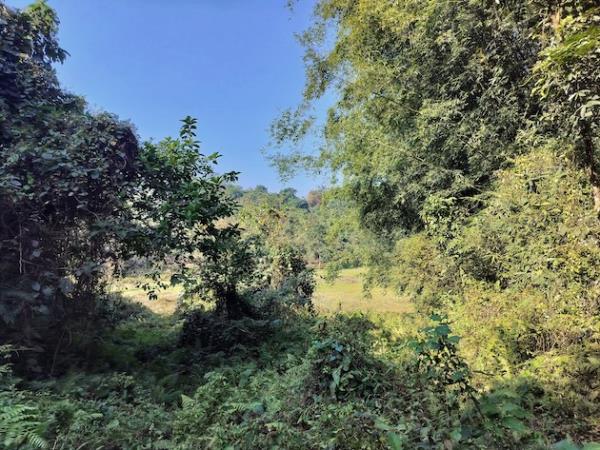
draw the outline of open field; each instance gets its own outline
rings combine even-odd
[[[146,291],[142,288],[142,284],[148,280],[142,277],[133,276],[115,280],[110,286],[110,291],[119,294],[127,299],[141,304],[157,314],[164,315],[170,315],[174,313],[181,290],[179,287],[170,287],[156,291],[158,298],[155,300],[150,300]]]
[[[313,301],[318,311],[325,314],[341,311],[346,312],[374,312],[381,313],[386,312],[403,313],[412,311],[412,307],[408,300],[396,295],[392,291],[379,288],[373,289],[368,298],[364,292],[362,280],[365,269],[360,268],[340,270],[339,277],[332,282],[325,280],[322,273],[317,272],[317,288],[314,295]]]
[[[410,303],[392,292],[377,288],[373,289],[368,298],[362,290],[362,277],[366,270],[358,268],[342,270],[337,278],[332,282],[328,282],[320,271],[316,273],[317,285],[313,300],[318,311],[324,314],[330,314],[338,311],[349,312],[374,312],[378,313],[387,312],[400,313],[412,311]],[[140,303],[160,315],[170,315],[175,311],[177,299],[181,291],[178,287],[170,287],[164,290],[157,290],[158,300],[150,300],[141,285],[145,280],[140,277],[129,277],[116,281],[111,287],[111,291],[117,293],[130,300]]]

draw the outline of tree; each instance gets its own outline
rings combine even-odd
[[[303,103],[294,111],[286,111],[274,125],[275,144],[296,143],[315,122],[310,107],[329,90],[336,90],[339,100],[330,111],[324,129],[325,143],[317,158],[295,154],[274,156],[284,170],[298,163],[313,168],[327,167],[342,174],[348,196],[359,203],[361,222],[383,236],[391,231],[409,232],[421,230],[429,216],[451,215],[438,219],[449,221],[472,213],[482,207],[476,196],[489,187],[499,169],[509,166],[514,157],[549,138],[560,139],[568,147],[573,146],[572,158],[581,164],[590,177],[596,210],[600,211],[600,175],[598,149],[598,129],[600,105],[599,76],[600,30],[596,0],[459,1],[455,2],[428,1],[382,2],[374,0],[320,0],[317,4],[314,24],[302,37],[307,65]]]
[[[308,205],[305,200],[297,196],[297,190],[293,188],[288,187],[280,191],[279,196],[283,204],[295,207],[302,209],[307,209]]]
[[[116,265],[130,257],[144,257],[156,262],[173,255],[181,274],[197,256],[217,260],[237,233],[235,226],[219,226],[218,222],[233,215],[236,203],[226,194],[225,187],[236,180],[237,172],[218,174],[214,170],[219,154],[202,155],[195,136],[196,120],[189,117],[184,120],[179,139],[168,138],[158,144],[148,143],[140,145],[130,127],[110,114],[91,114],[83,100],[60,89],[52,63],[62,61],[66,55],[56,41],[57,19],[53,11],[42,0],[20,13],[0,4],[1,35],[2,39],[0,73],[0,256],[0,336],[2,340],[59,347],[69,321],[76,326],[86,323],[103,293],[102,277],[111,261]],[[46,362],[50,363],[51,352],[45,352]]]
[[[382,235],[394,231],[414,231],[423,228],[422,211],[429,197],[456,198],[458,206],[468,212],[479,208],[475,196],[489,185],[496,170],[508,164],[511,158],[523,151],[519,139],[520,132],[539,107],[531,95],[531,71],[537,59],[538,42],[531,34],[531,18],[526,7],[517,1],[510,10],[500,2],[459,1],[455,2],[425,1],[383,2],[376,0],[322,0],[317,3],[315,25],[301,37],[306,46],[307,78],[303,102],[295,113],[287,112],[275,126],[275,142],[296,141],[308,128],[311,104],[331,89],[337,89],[339,100],[329,112],[324,131],[325,145],[313,165],[327,167],[342,174],[346,194],[359,205],[362,223]],[[292,164],[297,155],[291,155]]]
[[[129,127],[108,114],[93,115],[85,111],[85,101],[60,90],[52,64],[64,60],[66,52],[59,47],[56,38],[58,21],[53,11],[42,1],[21,12],[12,10],[0,3],[1,36],[2,40],[0,74],[0,239],[0,319],[4,324],[1,335],[15,335],[24,340],[40,338],[43,329],[49,330],[68,313],[82,313],[88,309],[99,287],[99,273],[102,263],[119,251],[113,244],[131,220],[125,203],[133,195],[139,155],[137,140]],[[74,297],[81,301],[70,302]]]
[[[307,201],[309,207],[312,208],[316,207],[320,205],[322,201],[322,191],[320,190],[311,190],[307,195],[306,201]]]

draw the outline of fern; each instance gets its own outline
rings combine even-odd
[[[47,441],[43,438],[44,424],[41,420],[38,408],[22,404],[14,404],[8,399],[3,399],[0,396],[0,443],[6,450],[17,449],[21,450],[30,449],[43,449],[48,447]]]

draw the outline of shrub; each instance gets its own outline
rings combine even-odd
[[[15,386],[17,382],[13,375],[10,360],[13,350],[8,346],[0,346],[0,443],[5,450],[26,450],[47,448],[48,444],[44,436],[47,425],[44,421],[39,407],[25,402],[23,393],[19,392]]]
[[[308,373],[305,382],[305,394],[308,399],[318,400],[323,397],[340,398],[371,396],[375,395],[381,384],[386,370],[383,364],[371,356],[372,346],[372,340],[368,333],[374,326],[367,318],[359,316],[346,317],[340,315],[329,321],[323,321],[318,326],[317,339],[309,349],[307,355]]]
[[[2,122],[0,137],[0,305],[0,339],[21,343],[47,350],[60,349],[68,325],[85,329],[104,290],[102,278],[110,263],[139,258],[155,262],[174,256],[176,267],[182,272],[199,253],[207,259],[219,259],[229,238],[238,234],[234,226],[217,227],[216,222],[233,214],[234,202],[225,193],[225,184],[235,181],[237,174],[233,172],[217,175],[213,169],[219,154],[202,155],[195,135],[196,121],[190,117],[184,118],[179,138],[140,145],[130,126],[109,114],[92,114],[82,99],[60,89],[53,65],[67,57],[56,41],[58,20],[53,10],[42,0],[23,11],[13,10],[0,3],[1,38],[4,43],[0,73],[0,115]],[[41,351],[35,368],[53,365],[55,359],[52,351]]]
[[[568,432],[584,437],[592,430],[599,410],[588,401],[596,387],[590,381],[598,371],[592,362],[600,336],[599,307],[600,228],[587,192],[589,184],[585,176],[553,147],[548,146],[516,159],[513,167],[500,172],[494,190],[480,198],[485,208],[458,227],[455,223],[451,232],[439,237],[434,229],[403,240],[396,247],[399,265],[394,270],[400,288],[415,301],[421,312],[442,311],[446,313],[454,328],[462,338],[459,349],[474,370],[476,383],[488,384],[489,380],[481,372],[505,378],[527,374],[544,394],[546,411],[561,418]],[[558,411],[558,403],[569,411]]]
[[[229,352],[239,347],[255,346],[263,342],[279,326],[279,322],[270,320],[259,320],[247,317],[236,320],[224,317],[214,312],[208,312],[201,310],[194,310],[185,315],[179,342],[180,345],[189,346],[197,346],[205,351],[212,352],[224,351]]]

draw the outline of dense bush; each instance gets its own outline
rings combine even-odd
[[[0,18],[2,22],[2,63],[0,71],[0,111],[2,126],[0,137],[0,234],[0,296],[0,320],[3,325],[0,334],[4,340],[37,341],[60,322],[69,313],[85,313],[100,289],[98,273],[103,262],[119,250],[117,229],[131,221],[125,203],[133,194],[133,184],[139,152],[137,141],[129,127],[107,114],[93,115],[86,112],[84,103],[81,99],[65,93],[60,89],[51,64],[62,61],[66,54],[57,44],[55,38],[57,20],[52,10],[43,3],[39,3],[20,14],[0,4]]]
[[[599,338],[600,286],[597,282],[600,278],[600,230],[588,196],[584,177],[565,160],[546,150],[533,153],[516,161],[515,168],[499,175],[498,188],[491,196],[484,211],[467,224],[460,236],[450,244],[450,252],[454,255],[464,273],[472,280],[464,287],[465,307],[456,314],[477,323],[489,323],[491,328],[503,335],[503,340],[512,352],[508,357],[514,365],[544,352],[558,350],[593,342]]]
[[[315,286],[314,274],[314,270],[308,267],[305,259],[299,249],[289,245],[274,249],[269,269],[270,286],[274,289],[281,291],[282,293],[290,292],[292,296],[296,298],[299,304],[310,305]]]
[[[269,254],[258,240],[247,238],[243,241],[234,241],[231,254],[232,259],[225,264],[222,258],[218,263],[222,270],[209,265],[200,269],[206,273],[218,275],[213,282],[202,276],[196,282],[200,293],[207,293],[216,296],[216,308],[208,311],[193,298],[182,298],[178,308],[183,317],[183,326],[180,341],[181,345],[195,345],[207,351],[229,351],[239,346],[254,347],[261,343],[281,325],[281,319],[295,317],[312,311],[312,296],[315,284],[313,270],[308,267],[299,250],[290,246],[280,249],[275,249]],[[224,295],[236,295],[237,309],[232,309],[232,301],[223,304]],[[230,286],[226,292],[219,291],[219,286]],[[239,245],[243,242],[247,243],[254,241],[253,245]]]
[[[185,315],[184,322],[179,344],[187,346],[192,345],[210,352],[234,350],[238,347],[255,347],[280,326],[277,321],[254,319],[249,317],[238,319],[224,317],[217,313],[200,310],[193,310]]]
[[[42,1],[23,11],[14,11],[0,3],[2,62],[0,69],[0,113],[2,120],[0,139],[0,223],[0,338],[37,349],[36,358],[27,357],[27,369],[52,368],[66,333],[77,332],[69,328],[84,328],[83,334],[91,332],[86,327],[103,292],[103,275],[107,269],[133,257],[144,258],[153,262],[171,258],[179,272],[184,272],[193,258],[202,255],[206,259],[223,261],[224,247],[238,231],[232,226],[217,227],[216,222],[231,215],[234,209],[234,201],[225,195],[225,184],[234,181],[237,173],[216,174],[213,168],[219,154],[202,155],[195,137],[196,121],[189,117],[184,120],[179,138],[140,145],[130,127],[108,114],[91,114],[82,99],[66,93],[60,88],[52,64],[63,60],[66,54],[57,44],[56,35],[58,21],[53,11]]]
[[[430,227],[429,231],[400,241],[395,248],[398,254],[392,274],[402,292],[412,297],[422,311],[446,311],[462,339],[459,348],[476,373],[486,373],[476,377],[480,384],[489,386],[494,379],[507,383],[535,386],[532,390],[541,393],[540,408],[560,419],[564,428],[572,433],[594,436],[594,428],[600,412],[597,401],[599,318],[600,234],[597,220],[588,191],[589,181],[566,157],[557,155],[553,148],[544,148],[517,159],[513,168],[500,172],[494,191],[479,199],[485,206],[482,211],[450,231],[447,227]]]
[[[226,322],[217,316],[205,317],[203,323],[214,331],[209,336],[222,337],[227,346],[211,345],[196,342],[179,349],[176,338],[182,325],[173,319],[129,318],[102,337],[93,366],[55,380],[21,383],[1,393],[0,438],[10,450],[49,447],[61,448],[162,449],[230,448],[433,449],[547,449],[552,445],[546,435],[562,434],[548,415],[538,415],[543,403],[535,382],[508,381],[480,391],[467,364],[457,351],[458,338],[452,334],[448,323],[436,317],[420,332],[409,327],[414,318],[376,323],[365,316],[339,316],[319,319],[309,316],[286,319],[263,334],[247,320]],[[238,342],[231,341],[237,327]]]

